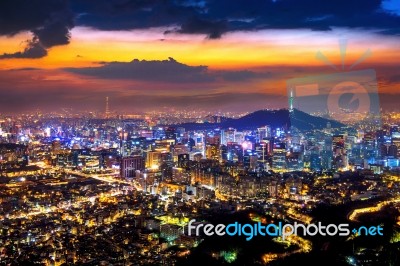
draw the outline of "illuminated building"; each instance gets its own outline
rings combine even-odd
[[[159,167],[160,166],[161,158],[161,152],[157,151],[148,151],[147,153],[146,168],[154,168],[154,169]]]
[[[220,153],[219,151],[219,147],[215,144],[208,144],[206,147],[206,158],[208,159],[219,160]]]
[[[268,185],[268,190],[269,196],[274,198],[277,197],[278,193],[278,184],[277,180],[271,180]]]
[[[391,136],[392,136],[392,144],[396,146],[397,148],[397,152],[398,150],[397,156],[399,156],[400,154],[399,155],[400,147],[400,133],[396,131],[397,132],[393,132]]]
[[[156,139],[164,139],[165,137],[165,132],[164,128],[160,127],[153,129],[153,138]]]
[[[334,135],[332,138],[332,169],[336,169],[337,170],[343,168],[347,166],[347,158],[345,146],[345,140],[344,135]]]
[[[176,239],[181,235],[183,234],[183,227],[177,225],[169,224],[162,224],[160,227],[160,237],[165,239],[170,242]]]
[[[228,161],[228,150],[226,145],[221,145],[220,148],[220,162],[224,162]]]
[[[167,163],[169,164],[173,162],[172,154],[170,152],[166,152],[165,151],[161,152],[160,158],[160,162],[161,164],[163,163]]]
[[[203,133],[195,133],[194,136],[195,146],[200,146],[204,145],[204,137]]]
[[[316,153],[312,153],[310,156],[310,169],[313,170],[317,171],[321,170],[321,157]]]
[[[214,135],[216,136],[207,136],[206,139],[206,145],[215,145],[219,147],[219,146],[221,143],[221,139],[219,135]]]
[[[397,158],[398,154],[398,147],[395,145],[390,145],[388,149],[388,155],[386,156],[391,156],[395,158]]]
[[[362,156],[364,160],[364,168],[368,168],[368,164],[375,164],[378,158],[379,150],[377,146],[376,137],[374,132],[366,132],[362,140]]]
[[[178,159],[179,155],[183,154],[187,154],[189,153],[189,149],[188,145],[182,144],[177,144],[173,146],[171,146],[171,150],[173,159],[174,162],[178,161]]]
[[[61,153],[61,144],[59,140],[54,140],[52,143],[52,152],[55,156],[56,155]]]
[[[254,153],[249,156],[250,157],[249,160],[250,158],[249,163],[249,169],[254,171],[255,169],[256,171],[258,159],[258,155]]]
[[[257,142],[259,142],[263,141],[263,140],[271,137],[271,128],[269,126],[265,126],[265,127],[258,128],[257,131]]]
[[[274,146],[273,152],[272,163],[272,168],[278,170],[282,170],[287,168],[286,155],[286,147],[285,143],[276,143]]]
[[[388,130],[390,130],[390,134],[393,135],[394,133],[398,133],[399,131],[399,126],[394,124],[392,125],[390,125],[390,129]]]
[[[300,179],[296,178],[293,178],[291,175],[285,182],[286,191],[291,195],[298,194],[301,192],[302,186],[302,182]]]
[[[327,170],[332,168],[332,151],[327,150],[323,150],[321,153],[321,161],[322,169]]]
[[[165,134],[165,139],[171,139],[176,140],[176,133],[174,128],[169,127],[164,130]]]
[[[240,143],[244,142],[245,141],[244,134],[243,132],[237,132],[236,130],[235,135],[235,142]]]
[[[242,148],[238,143],[234,143],[230,142],[231,143],[228,143],[226,147],[227,157],[227,161],[234,161],[236,158],[236,162],[239,156],[241,158],[243,155]]]
[[[186,172],[183,168],[173,167],[172,170],[172,181],[176,183],[186,183],[190,181],[190,173]]]
[[[303,170],[303,158],[302,153],[298,152],[291,152],[287,157],[287,167],[289,171],[299,171]]]
[[[140,137],[145,138],[152,138],[153,136],[153,132],[149,130],[141,130],[140,133]]]
[[[244,154],[244,166],[250,171],[255,171],[257,167],[258,159],[258,155],[256,153],[248,152]]]
[[[203,157],[204,156],[200,153],[197,153],[193,155],[193,160],[197,162],[199,162]]]
[[[155,143],[155,149],[162,151],[170,151],[170,147],[175,144],[175,140],[173,139],[165,139],[161,140],[156,140]]]
[[[235,136],[236,130],[232,128],[230,128],[226,130],[221,130],[221,144],[226,145],[227,145],[228,142],[235,142]]]
[[[381,146],[381,150],[380,150],[382,158],[386,158],[389,157],[393,158],[397,158],[398,151],[398,147],[396,145],[392,144],[382,144]]]
[[[189,154],[180,154],[176,157],[178,157],[178,167],[187,167],[189,164]]]
[[[124,178],[131,178],[135,177],[136,173],[136,170],[143,171],[145,168],[144,159],[140,156],[129,156],[131,157],[126,157],[122,158],[121,163],[121,177]]]

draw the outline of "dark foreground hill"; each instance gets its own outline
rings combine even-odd
[[[221,123],[187,123],[174,126],[184,127],[187,130],[201,130],[217,128],[218,127],[222,129],[232,127],[240,130],[245,129],[252,129],[268,125],[274,128],[288,128],[291,124],[300,130],[322,129],[326,127],[328,122],[330,123],[332,128],[338,128],[344,126],[343,124],[337,121],[311,115],[295,109],[292,114],[286,109],[281,109],[279,110],[260,110],[237,119],[226,119]]]

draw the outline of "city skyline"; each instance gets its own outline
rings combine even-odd
[[[58,111],[62,108],[72,108],[77,111],[104,111],[104,98],[109,97],[110,111],[137,113],[160,110],[195,110],[251,112],[260,109],[270,108],[274,109],[287,107],[286,80],[306,76],[342,72],[338,41],[346,38],[348,43],[344,72],[369,48],[373,54],[353,69],[376,69],[382,110],[397,110],[400,84],[397,67],[400,56],[398,47],[400,18],[398,1],[368,1],[362,5],[354,1],[323,5],[316,1],[307,0],[302,9],[293,1],[277,1],[255,2],[247,5],[238,1],[233,4],[222,1],[152,1],[148,2],[124,1],[94,3],[88,2],[84,4],[77,1],[48,1],[37,6],[26,1],[5,1],[0,4],[3,21],[0,28],[0,113],[26,112],[38,110],[47,111]],[[339,69],[334,70],[315,57],[319,50]]]
[[[334,1],[301,0],[0,0],[0,265],[78,265],[261,265],[272,266],[321,264],[328,266],[400,265],[400,71],[400,0]]]

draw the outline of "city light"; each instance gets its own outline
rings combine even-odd
[[[229,1],[225,0],[135,1],[118,0],[98,1],[0,0],[0,265],[268,265],[400,265],[400,67],[400,12],[398,0],[332,1],[303,0],[291,1]]]

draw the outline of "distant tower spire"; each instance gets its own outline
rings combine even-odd
[[[109,98],[107,95],[106,99],[105,112],[105,117],[108,118],[109,118],[109,112],[110,114],[109,109]]]
[[[289,104],[289,112],[293,112],[293,89],[290,89],[290,93]]]

